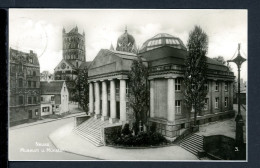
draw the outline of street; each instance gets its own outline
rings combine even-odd
[[[49,122],[36,124],[31,126],[19,128],[13,128],[9,129],[9,161],[16,160],[94,160],[94,158],[87,157],[75,154],[62,151],[56,148],[48,138],[49,134],[63,125],[74,121],[74,117],[66,118]]]

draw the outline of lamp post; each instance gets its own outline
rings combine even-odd
[[[238,100],[238,113],[235,119],[236,123],[236,142],[237,148],[240,148],[243,143],[243,126],[244,124],[240,109],[240,70],[242,63],[246,61],[246,59],[241,56],[240,51],[240,44],[238,44],[238,52],[237,57],[232,60],[228,60],[227,62],[233,62],[237,65],[238,69],[238,96],[237,94]],[[240,149],[235,149],[238,150]]]

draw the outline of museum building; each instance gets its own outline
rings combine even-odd
[[[9,53],[9,90],[8,88],[9,94],[9,118],[10,126],[15,125],[26,122],[32,119],[37,119],[41,116],[40,113],[40,67],[38,59],[37,54],[32,51],[28,53],[20,51],[10,48]]]
[[[101,49],[90,65],[88,70],[89,82],[89,112],[94,114],[95,118],[101,118],[101,120],[109,120],[110,123],[121,122],[119,123],[133,122],[133,113],[128,102],[128,72],[130,71],[133,60],[140,56],[144,63],[149,69],[150,105],[150,110],[149,123],[155,123],[158,132],[162,133],[166,137],[172,138],[180,135],[181,131],[188,127],[192,122],[193,114],[189,114],[194,110],[185,106],[183,91],[185,89],[183,83],[183,78],[185,70],[184,63],[185,59],[188,55],[188,51],[182,41],[177,37],[164,33],[159,34],[147,40],[140,49],[138,53],[134,52],[130,49],[126,49],[122,50],[118,44],[125,44],[131,48],[135,43],[135,38],[126,31],[118,38],[116,50]],[[208,82],[205,86],[208,92],[205,101],[205,106],[203,111],[199,113],[197,118],[198,124],[202,124],[225,118],[234,116],[233,105],[233,84],[235,76],[233,72],[229,71],[228,67],[212,59],[207,57],[208,70],[207,75]]]

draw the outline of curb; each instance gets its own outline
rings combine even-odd
[[[104,159],[91,156],[87,156],[85,155],[72,152],[65,150],[61,150],[64,152],[77,155],[85,157],[93,158],[94,161],[95,159],[98,160],[106,160]],[[52,145],[57,149],[59,149],[54,143],[48,135],[48,138]],[[67,161],[69,161],[68,159]],[[81,161],[80,159],[79,161]]]
[[[84,114],[81,114],[81,113],[77,115],[64,117],[62,118],[53,119],[43,122],[32,124],[24,126],[22,126],[15,128],[9,127],[10,130],[14,130],[18,129],[32,126],[37,125],[38,125],[46,123],[55,121],[65,119],[74,117],[78,116],[85,115],[85,113],[86,112],[81,112],[84,113]]]

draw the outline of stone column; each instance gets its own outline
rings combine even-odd
[[[116,120],[116,93],[115,82],[116,81],[112,80],[110,82],[110,116],[109,121],[110,123],[114,123]]]
[[[168,103],[167,105],[167,109],[168,113],[167,114],[167,118],[168,122],[174,122],[175,120],[175,79],[171,78],[169,78],[168,81],[167,99]]]
[[[126,122],[126,80],[124,79],[120,79],[120,121],[122,122]]]
[[[154,118],[154,114],[155,116],[154,111],[154,79],[151,79],[150,82],[150,117],[153,118]]]
[[[93,114],[94,112],[94,99],[93,88],[93,84],[91,81],[89,84],[89,113]]]
[[[95,118],[99,118],[100,116],[100,93],[99,82],[95,82]]]
[[[107,93],[107,86],[106,81],[102,81],[102,115],[101,120],[105,121],[106,120],[108,119],[108,106],[107,102],[108,104]]]

